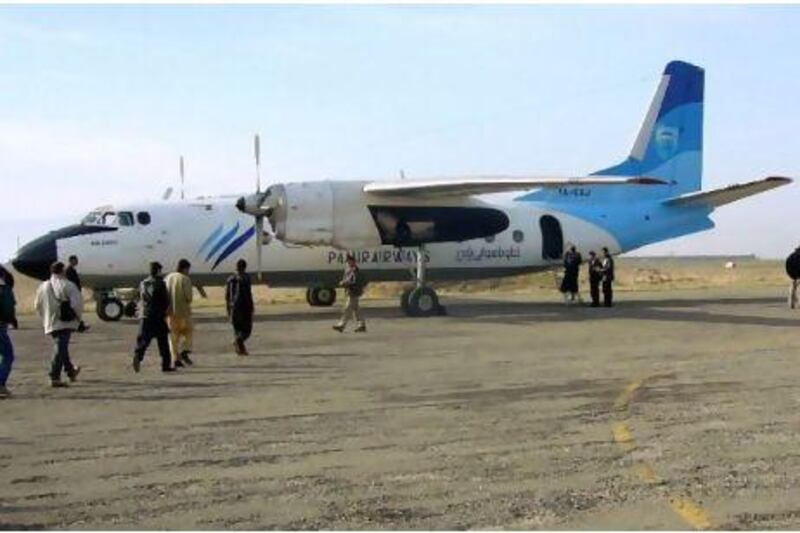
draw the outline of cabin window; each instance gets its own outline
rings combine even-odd
[[[495,240],[495,235],[490,235],[486,237],[485,238],[485,242],[489,243],[490,244],[494,242]]]
[[[118,221],[120,226],[134,226],[134,218],[132,212],[119,212],[118,215]]]
[[[518,243],[522,243],[524,240],[524,235],[523,231],[519,230],[514,230],[512,234],[512,238],[514,242]]]
[[[138,212],[137,215],[137,221],[142,225],[146,225],[150,224],[151,220],[150,214],[147,212]]]

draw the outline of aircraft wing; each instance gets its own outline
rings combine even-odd
[[[401,196],[408,197],[426,197],[461,196],[526,190],[536,188],[549,188],[596,185],[665,185],[665,181],[644,177],[573,177],[563,178],[496,176],[483,177],[383,182],[370,182],[363,187],[364,192],[385,197]]]
[[[705,206],[715,208],[741,199],[756,194],[791,183],[792,179],[784,177],[767,177],[767,178],[742,184],[736,184],[710,191],[691,193],[675,197],[665,200],[665,204],[676,206]]]

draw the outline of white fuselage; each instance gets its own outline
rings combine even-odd
[[[92,223],[109,230],[57,239],[56,246],[58,259],[64,261],[71,255],[79,256],[81,278],[88,287],[106,289],[135,286],[146,275],[150,261],[162,262],[166,271],[174,269],[179,259],[186,258],[192,263],[192,277],[198,285],[221,285],[232,272],[237,259],[246,258],[251,272],[256,268],[256,240],[253,236],[253,218],[238,211],[229,197],[178,202],[142,204],[101,208],[97,213],[114,213],[111,223]],[[549,214],[557,218],[561,226],[563,246],[575,243],[582,253],[605,246],[615,253],[620,251],[618,241],[601,228],[575,217],[554,211],[545,211],[526,203],[505,202],[490,205],[506,213],[510,221],[509,228],[491,238],[457,242],[431,244],[426,246],[427,276],[430,280],[444,279],[463,280],[499,277],[544,269],[562,263],[559,258],[543,259],[543,233],[540,227],[540,217]],[[266,283],[272,286],[336,285],[343,267],[345,251],[326,246],[292,246],[272,238],[263,247],[263,276]],[[416,260],[417,248],[396,248],[389,245],[352,250],[369,279],[374,281],[409,280]],[[149,223],[140,224],[139,213],[148,213]],[[230,248],[228,256],[221,257]]]

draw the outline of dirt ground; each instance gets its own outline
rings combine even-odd
[[[449,529],[476,528],[531,529],[743,529],[800,528],[800,369],[800,312],[787,309],[781,288],[722,289],[623,293],[616,309],[594,309],[563,305],[553,296],[444,297],[449,316],[426,319],[404,318],[393,300],[367,301],[368,334],[337,333],[329,329],[339,309],[312,309],[300,304],[271,305],[259,317],[247,359],[231,354],[229,328],[218,309],[203,309],[197,320],[196,366],[174,374],[161,374],[153,345],[140,375],[129,369],[136,322],[105,324],[91,316],[92,330],[76,339],[72,356],[84,368],[80,381],[65,391],[47,388],[48,343],[33,316],[23,316],[21,331],[12,332],[18,358],[9,384],[15,396],[0,403],[0,519],[1,528],[142,529]]]

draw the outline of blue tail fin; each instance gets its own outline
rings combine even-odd
[[[644,176],[662,179],[671,184],[669,194],[674,195],[700,190],[702,183],[703,102],[704,84],[704,70],[698,67],[681,61],[672,61],[666,66],[663,76],[629,157],[620,164],[595,172],[594,175]]]

